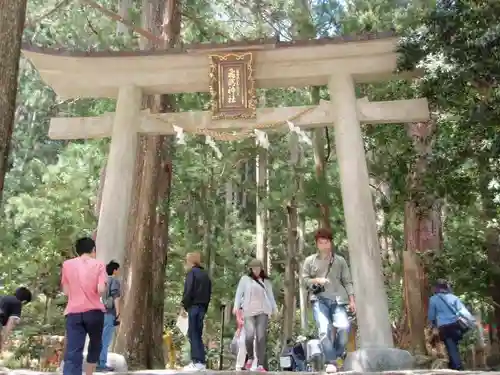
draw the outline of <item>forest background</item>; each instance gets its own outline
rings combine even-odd
[[[391,125],[366,125],[363,129],[394,333],[397,345],[428,356],[424,326],[430,283],[438,277],[448,277],[455,291],[489,324],[492,353],[498,353],[498,339],[495,329],[500,322],[499,163],[500,139],[500,1],[366,0],[117,0],[62,0],[28,0],[23,41],[39,46],[75,50],[124,50],[179,47],[191,43],[272,38],[283,41],[393,30],[401,37],[401,69],[421,68],[422,77],[411,82],[395,80],[384,84],[357,86],[357,96],[379,101],[427,96],[433,115],[428,123]],[[235,287],[250,257],[258,256],[266,261],[279,302],[282,317],[271,325],[270,362],[286,338],[313,332],[304,292],[300,291],[298,270],[303,258],[314,251],[313,231],[320,226],[333,228],[337,250],[348,257],[333,129],[319,129],[310,133],[312,145],[294,142],[289,133],[269,134],[270,148],[259,147],[252,138],[239,142],[217,142],[224,157],[218,158],[202,137],[187,135],[187,144],[177,144],[174,136],[142,137],[126,262],[123,267],[125,291],[124,312],[115,348],[126,355],[132,368],[164,368],[162,341],[164,330],[174,329],[176,347],[184,346],[174,327],[182,294],[183,258],[188,251],[201,251],[214,283],[214,296],[207,320],[206,338],[216,367],[222,313],[228,321]],[[23,313],[23,324],[15,334],[24,340],[17,353],[35,356],[43,349],[33,338],[42,334],[64,335],[62,309],[65,302],[59,287],[61,261],[72,256],[75,238],[94,233],[109,140],[54,141],[47,138],[49,118],[59,116],[93,116],[114,110],[115,101],[103,99],[60,100],[42,81],[30,62],[21,57],[12,144],[3,194],[3,215],[0,225],[0,276],[2,293],[10,293],[19,285],[26,285],[34,291],[37,299]],[[271,107],[315,104],[329,96],[325,87],[258,90],[259,105]],[[209,109],[208,97],[199,93],[150,97],[144,104],[161,112]],[[13,26],[23,7],[1,2],[0,24]],[[229,341],[235,325],[230,322],[225,334]],[[2,59],[13,51],[0,51]],[[2,132],[4,142],[10,134]]]

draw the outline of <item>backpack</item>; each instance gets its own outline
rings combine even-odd
[[[113,282],[113,278],[112,277],[108,277],[108,284],[107,288],[106,293],[102,298],[102,301],[105,307],[109,310],[114,308],[114,299],[111,295],[111,286]]]

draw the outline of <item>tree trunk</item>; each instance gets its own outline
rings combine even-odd
[[[154,184],[157,179],[156,158],[160,146],[158,137],[142,137],[141,142],[141,153],[143,153],[142,173],[140,185],[140,197],[136,215],[136,225],[138,230],[136,234],[129,266],[130,277],[129,281],[130,285],[122,314],[122,324],[119,331],[118,341],[123,347],[130,368],[151,368],[150,354],[153,343],[151,320],[153,291],[151,266],[153,265],[152,232],[154,224],[153,209],[156,209],[157,197]],[[122,344],[120,336],[123,336],[124,341]]]
[[[168,241],[170,202],[172,178],[172,156],[175,138],[173,136],[163,136],[159,139],[161,152],[158,156],[159,171],[158,180],[152,182],[157,185],[157,203],[156,216],[153,229],[153,257],[151,266],[152,276],[152,310],[151,318],[152,323],[152,331],[154,347],[151,350],[151,368],[165,368],[162,346],[158,343],[163,343],[164,311],[165,291],[165,283],[168,249]],[[164,101],[162,111],[163,113],[171,110],[171,101],[172,97],[166,95],[161,97]]]
[[[105,162],[105,164],[101,170],[97,194],[96,195],[96,200],[94,210],[94,214],[97,220],[99,219],[100,212],[102,201],[102,197],[104,184],[106,176],[106,168],[107,162]]]
[[[435,126],[434,122],[430,121],[426,123],[417,123],[408,125],[408,135],[412,138],[416,156],[415,161],[411,167],[407,180],[409,198],[405,205],[405,219],[404,223],[405,239],[405,250],[403,256],[404,280],[404,302],[406,319],[406,326],[404,330],[408,333],[409,345],[415,353],[426,354],[425,332],[428,301],[430,293],[424,265],[420,259],[419,254],[429,251],[438,251],[441,247],[442,242],[441,213],[441,205],[432,194],[427,191],[423,182],[427,172],[428,156],[432,151],[432,144],[434,137]]]
[[[128,20],[129,20],[129,14],[130,8],[134,7],[133,6],[133,1],[131,0],[119,0],[119,6],[118,13],[123,19]],[[130,30],[126,25],[121,22],[117,22],[117,34],[125,34],[129,32]]]
[[[0,2],[0,115],[0,200],[1,200],[4,187],[5,176],[9,168],[9,156],[13,129],[15,118],[15,113],[19,64],[22,37],[26,13],[27,0],[4,0]]]
[[[325,143],[324,139],[325,135],[325,129],[316,129],[311,132],[312,134],[314,158],[316,177],[317,182],[319,186],[316,203],[319,210],[318,221],[318,227],[325,228],[331,229],[329,204],[328,189],[325,171],[325,166],[326,162],[324,149]],[[313,12],[311,2],[300,0],[294,0],[294,7],[292,11],[292,29],[299,39],[305,40],[317,38],[317,32],[316,27],[311,16]],[[320,101],[320,87],[316,86],[310,88],[310,105],[318,105]]]
[[[245,161],[241,169],[241,180],[240,199],[238,207],[239,210],[246,210],[248,205],[248,192],[247,185],[251,182],[250,163],[247,161]]]
[[[258,155],[256,159],[256,177],[257,183],[256,216],[256,233],[257,241],[256,257],[262,261],[266,270],[268,269],[267,229],[267,210],[263,204],[263,202],[266,198],[267,194],[267,166],[268,152],[264,147],[257,146]]]
[[[293,182],[296,188],[287,206],[287,253],[285,259],[284,290],[284,304],[283,308],[284,314],[283,337],[284,339],[283,343],[285,344],[287,339],[292,339],[293,335],[295,319],[296,305],[295,301],[296,287],[295,279],[296,273],[296,261],[298,241],[298,218],[297,197],[300,187],[300,178],[298,170],[300,159],[300,152],[297,134],[290,134],[290,166],[292,170]]]
[[[316,179],[319,186],[316,203],[319,211],[318,218],[318,227],[331,228],[330,219],[328,192],[329,191],[325,175],[324,129],[317,129],[312,131],[313,149],[315,167]],[[313,22],[311,16],[311,4],[302,0],[294,0],[294,6],[292,12],[292,25],[294,34],[300,39],[314,39],[317,35],[316,27]],[[306,334],[308,330],[308,314],[307,310],[308,302],[308,293],[303,283],[300,267],[298,267],[299,295],[301,323],[301,333]],[[299,258],[301,263],[306,255],[304,252],[305,244],[304,236],[305,230],[305,221],[303,215],[298,215],[298,238],[297,251]],[[319,104],[320,98],[320,87],[311,87],[309,92],[310,96],[310,104],[315,105]],[[303,176],[299,176],[298,190],[303,192]]]
[[[138,202],[134,217],[134,234],[131,243],[130,263],[126,282],[128,295],[125,296],[122,321],[119,332],[117,346],[127,356],[129,365],[133,368],[164,368],[162,345],[165,290],[165,271],[167,259],[168,225],[169,204],[172,173],[172,158],[173,136],[148,136],[142,137],[140,152],[143,156],[138,159],[141,177],[136,187]],[[145,26],[164,36],[167,48],[178,44],[180,28],[180,13],[178,0],[156,0],[153,5],[150,1],[144,0],[143,7]],[[147,98],[147,103],[152,112],[161,113],[173,111],[174,99],[168,95],[161,95]]]
[[[308,331],[308,294],[307,290],[304,286],[304,282],[303,280],[302,273],[299,266],[297,269],[299,285],[299,292],[300,314],[300,321],[301,333],[304,334]],[[303,215],[299,215],[298,244],[298,256],[300,263],[298,264],[300,265],[305,258],[305,240],[304,236],[305,230],[305,221]]]
[[[231,246],[232,242],[232,234],[231,229],[234,218],[235,208],[235,204],[234,189],[233,182],[230,180],[225,183],[225,189],[224,187],[225,195],[225,205],[224,228],[224,234],[225,242],[227,247]]]
[[[325,129],[317,129],[313,131],[313,145],[315,169],[317,182],[319,186],[317,198],[317,204],[319,211],[319,216],[318,221],[319,227],[331,229],[330,220],[329,200],[328,195],[329,190],[325,172],[325,164],[326,162],[324,149],[325,143],[324,139],[325,133]],[[311,105],[315,105],[319,104],[320,98],[319,91],[319,87],[313,87],[310,92],[311,100]]]
[[[479,172],[479,189],[481,200],[483,213],[482,214],[485,228],[484,233],[484,246],[490,264],[492,269],[489,288],[492,301],[494,306],[492,319],[490,321],[491,333],[490,335],[492,339],[491,346],[491,353],[499,352],[500,344],[499,330],[500,324],[500,244],[499,242],[500,234],[499,229],[493,224],[498,218],[494,192],[490,187],[491,182],[497,178],[496,174],[492,171],[488,157],[478,157],[477,161]]]
[[[204,208],[201,223],[202,221],[203,232],[202,251],[204,262],[206,266],[206,271],[212,279],[213,274],[215,257],[212,251],[212,233],[213,223],[215,222],[216,216],[215,208],[212,209],[209,203],[213,201],[214,195],[212,191],[213,185],[214,172],[212,168],[210,178],[210,180],[207,185],[202,188],[201,204]]]

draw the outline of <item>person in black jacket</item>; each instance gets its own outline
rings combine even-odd
[[[188,270],[185,280],[183,297],[182,302],[184,308],[188,315],[188,338],[190,342],[192,363],[185,367],[185,370],[192,371],[201,371],[206,369],[205,354],[205,349],[202,339],[204,319],[206,313],[211,299],[211,281],[207,273],[201,265],[201,257],[199,253],[188,253],[186,257],[186,270]]]
[[[16,290],[14,295],[0,296],[0,321],[1,325],[0,330],[0,353],[6,349],[2,343],[7,342],[9,336],[12,331],[19,322],[21,318],[21,313],[23,305],[30,303],[32,299],[32,295],[31,291],[24,287],[18,287]]]

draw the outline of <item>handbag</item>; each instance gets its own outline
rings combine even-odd
[[[445,305],[457,318],[457,322],[456,322],[459,326],[462,332],[466,332],[473,328],[474,324],[468,319],[462,315],[458,309],[451,306],[440,296],[438,294],[438,297]]]
[[[240,331],[236,331],[235,335],[234,335],[232,340],[230,344],[230,352],[234,355],[236,356],[238,354],[239,346],[239,341]]]

